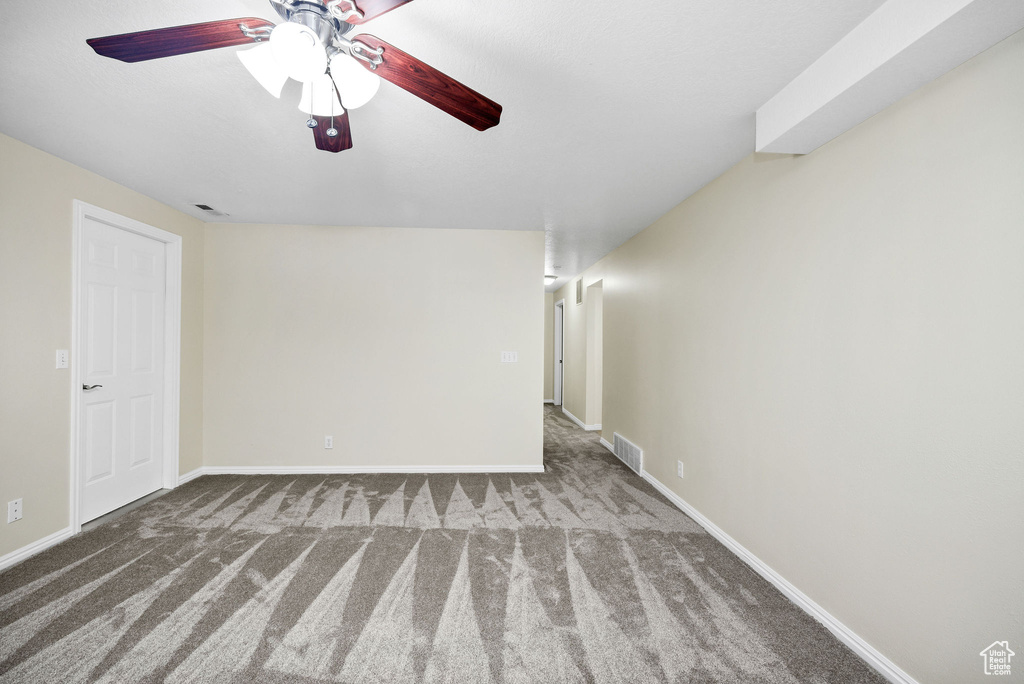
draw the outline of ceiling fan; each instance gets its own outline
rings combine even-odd
[[[264,19],[247,17],[179,26],[89,39],[87,43],[100,55],[131,63],[224,47],[257,43],[256,47],[238,52],[239,59],[265,89],[278,98],[289,78],[304,84],[299,109],[308,114],[307,125],[313,132],[316,148],[335,153],[352,147],[348,110],[361,106],[375,95],[381,77],[480,131],[499,124],[502,107],[494,101],[384,41],[367,33],[348,37],[352,29],[412,0],[269,0],[284,21],[276,25]]]

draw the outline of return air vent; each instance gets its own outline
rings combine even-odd
[[[210,215],[219,217],[223,216],[227,216],[228,214],[221,212],[206,204],[194,204],[195,207],[205,212]]]
[[[643,451],[639,447],[617,433],[613,433],[613,453],[624,463],[631,469],[638,474],[642,474],[643,466]]]

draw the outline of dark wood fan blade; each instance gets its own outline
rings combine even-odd
[[[333,137],[326,135],[332,124],[332,117],[313,116],[318,125],[312,129],[316,146],[320,150],[336,153],[353,147],[348,113],[346,110],[342,115],[333,117],[334,128],[338,131],[338,135]]]
[[[353,43],[360,42],[374,49],[383,48],[383,63],[372,69],[370,64],[362,60],[356,60],[369,70],[471,126],[482,131],[494,126],[500,122],[502,106],[432,67],[372,35],[361,34],[351,39]]]
[[[131,63],[218,48],[252,43],[254,39],[244,35],[240,27],[244,24],[248,29],[271,28],[275,25],[260,18],[247,17],[172,27],[89,39],[86,41],[99,55]]]
[[[346,0],[339,5],[342,11],[349,9],[354,5],[356,10],[362,13],[362,17],[354,14],[344,20],[350,24],[355,25],[363,24],[383,14],[412,1],[413,0]]]

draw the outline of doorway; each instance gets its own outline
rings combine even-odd
[[[564,311],[565,300],[563,299],[555,304],[554,313],[554,340],[553,344],[554,348],[554,358],[553,403],[557,406],[561,406],[563,402],[562,397],[563,389],[564,371],[563,356],[564,358],[563,337]]]
[[[172,488],[177,485],[180,372],[181,237],[76,200],[74,207],[73,250],[71,501],[71,528],[77,533],[82,524],[162,488]]]

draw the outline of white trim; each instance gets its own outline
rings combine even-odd
[[[586,429],[585,423],[579,419],[566,409],[564,404],[561,409],[563,414],[567,416],[570,420],[577,424],[580,428]]]
[[[543,465],[533,466],[512,465],[508,466],[477,466],[455,465],[453,466],[310,466],[207,466],[194,470],[182,477],[179,483],[183,483],[204,475],[294,475],[315,474],[319,475],[348,474],[492,474],[515,473],[541,473],[545,471]]]
[[[554,404],[554,399],[544,399],[543,402],[545,404]]]
[[[604,447],[614,455],[614,449],[613,444],[609,442],[601,436],[600,442]]]
[[[177,478],[177,485],[179,486],[198,478],[206,474],[206,470],[204,467],[200,467],[182,475]]]
[[[5,555],[0,558],[0,570],[4,570],[73,536],[74,532],[70,526]]]
[[[71,358],[71,405],[69,523],[72,534],[77,534],[81,530],[80,509],[80,485],[78,473],[79,422],[81,403],[82,366],[78,363],[77,355],[82,348],[79,322],[81,309],[80,270],[83,246],[81,236],[86,218],[91,218],[120,229],[150,238],[165,244],[165,298],[165,330],[163,462],[162,488],[173,489],[178,483],[180,411],[180,372],[182,237],[75,199],[73,204],[72,247],[72,327]]]
[[[893,684],[918,684],[918,682],[797,588],[698,511],[646,470],[640,475],[680,509],[700,525],[727,548],[794,603],[819,622],[870,666]]]
[[[563,403],[562,411],[566,416],[584,430],[589,431],[597,431],[602,429],[602,424],[596,424],[588,425],[579,419],[566,409]]]

